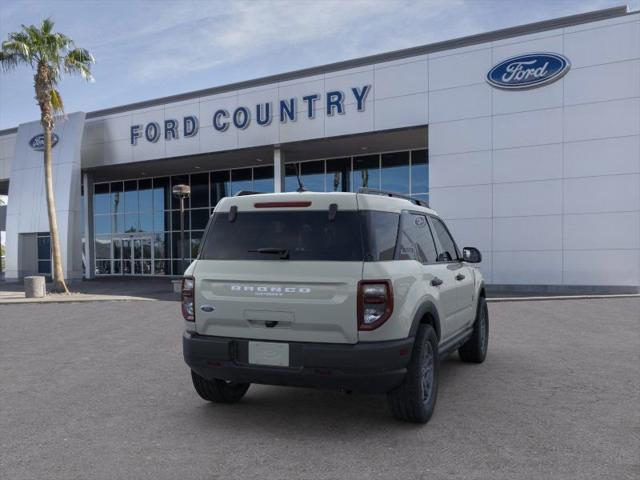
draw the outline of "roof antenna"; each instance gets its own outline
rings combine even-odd
[[[299,186],[298,187],[297,192],[302,192],[307,191],[303,184],[301,179],[300,176],[300,167],[299,163],[294,163],[296,173],[297,181]]]

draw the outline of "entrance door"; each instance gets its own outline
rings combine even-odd
[[[124,238],[114,239],[114,264],[121,264],[121,268],[114,268],[114,273],[124,275],[153,275],[153,262],[152,237],[122,237]]]

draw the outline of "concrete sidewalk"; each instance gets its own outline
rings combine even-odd
[[[102,279],[69,282],[68,286],[71,294],[48,293],[44,298],[25,298],[23,283],[0,282],[0,304],[35,303],[56,303],[79,302],[112,301],[130,301],[179,300],[179,295],[173,292],[171,278],[100,278]],[[50,292],[51,284],[47,284],[47,291]]]

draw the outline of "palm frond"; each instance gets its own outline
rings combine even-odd
[[[56,89],[52,89],[51,92],[51,102],[53,109],[55,113],[63,113],[64,111],[64,107],[62,99],[60,94],[58,90]]]
[[[91,81],[93,78],[91,74],[91,64],[95,63],[95,60],[88,50],[81,48],[75,48],[67,53],[64,59],[64,67],[66,72],[71,73],[79,73],[86,81]]]

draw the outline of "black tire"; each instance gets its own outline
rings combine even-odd
[[[428,422],[434,411],[437,395],[438,349],[438,342],[436,334],[431,325],[420,325],[416,338],[410,362],[407,369],[407,373],[402,383],[396,388],[387,394],[390,409],[395,418],[402,421],[417,423],[424,423]]]
[[[250,385],[249,383],[238,383],[228,382],[224,380],[217,379],[207,380],[191,370],[192,381],[196,392],[205,400],[217,403],[223,403],[230,404],[239,402],[247,391]]]
[[[482,363],[486,357],[488,348],[489,328],[489,317],[486,299],[483,297],[479,298],[477,313],[472,335],[458,350],[461,360],[468,363]]]

